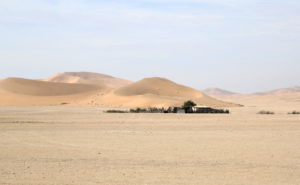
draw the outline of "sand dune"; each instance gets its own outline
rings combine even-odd
[[[178,84],[167,79],[155,77],[156,78],[147,78],[137,82],[115,90],[107,94],[99,93],[82,101],[82,104],[86,104],[98,106],[111,107],[158,107],[181,106],[184,101],[191,100],[195,101],[199,105],[203,105],[215,107],[228,107],[237,106],[239,105],[221,101],[210,97],[194,89]]]
[[[253,95],[280,95],[287,94],[300,93],[300,87],[296,87],[298,86],[294,87],[284,88],[276,89],[271,91],[263,92],[256,93]]]
[[[106,86],[102,86],[86,84],[75,84],[67,83],[49,82],[16,78],[9,78],[4,80],[0,81],[0,105],[59,105],[65,102],[72,106],[86,106],[109,107],[120,107],[124,108],[143,107],[158,107],[181,106],[184,101],[191,100],[195,101],[199,105],[204,105],[214,107],[233,107],[238,105],[225,102],[210,97],[196,90],[173,82],[163,78],[147,78],[120,88],[110,88]]]
[[[1,90],[0,91],[0,106],[55,106],[66,105],[70,105],[77,106],[76,102],[82,99],[91,95],[91,92],[89,92],[78,94],[69,95],[55,96],[34,96],[21,94],[17,94]]]
[[[300,87],[298,86],[294,86],[296,87],[292,87],[277,89],[269,91],[261,92],[246,94],[237,93],[229,91],[222,89],[216,88],[212,88],[204,89],[202,92],[210,96],[217,97],[222,97],[222,98],[226,96],[257,96],[274,95],[282,95],[289,94],[300,93]]]
[[[31,80],[18,78],[8,78],[0,81],[0,106],[28,106],[51,105],[72,104],[76,105],[76,102],[97,92],[104,92],[106,89],[98,86],[79,84],[55,83],[51,82],[43,82],[35,80]]]
[[[204,91],[201,91],[207,95],[216,97],[223,96],[230,96],[238,94],[238,93],[233,92],[218,88],[210,88],[206,89],[202,90]]]
[[[118,78],[117,78],[107,75],[97,73],[85,72],[64,72],[66,73],[62,73],[56,74],[45,79],[42,79],[42,81],[56,82],[67,83],[74,83],[89,84],[101,86],[106,86],[112,88],[116,88],[121,87],[127,85],[131,83],[130,81]]]
[[[98,91],[102,89],[104,89],[99,86],[97,86],[82,84],[71,84],[63,83],[43,82],[35,80],[31,80],[19,78],[7,78],[7,79],[0,81],[0,89],[6,91],[17,94],[29,95],[34,96],[55,96],[70,95],[84,93],[94,91]]]
[[[124,87],[117,90],[115,94],[126,96],[142,95],[149,94],[157,95],[162,96],[181,97],[198,98],[203,96],[204,95],[200,92],[194,89],[181,85],[175,83],[167,79],[161,78],[155,77],[157,78],[146,78],[142,80]]]
[[[184,102],[188,100],[192,100],[198,104],[196,105],[202,105],[214,107],[236,107],[241,105],[226,102],[222,101],[206,96],[200,98],[180,97],[161,96],[150,94],[143,95],[127,96],[123,96],[117,95],[113,93],[104,94],[98,93],[98,94],[86,98],[77,103],[84,106],[85,105],[103,107],[115,107],[126,108],[145,107],[143,108],[152,107],[164,107],[166,108],[172,106],[181,106]]]
[[[234,96],[230,96],[222,98],[222,100],[236,103],[245,105],[246,106],[251,107],[255,109],[262,109],[276,111],[283,111],[283,112],[295,110],[300,110],[300,93],[291,93],[289,94],[265,95],[263,96],[261,95],[248,95]]]

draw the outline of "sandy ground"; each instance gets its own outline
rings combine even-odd
[[[130,185],[192,185],[196,184],[211,185],[300,185],[300,115],[288,115],[283,112],[273,115],[257,115],[252,107],[234,108],[231,115],[200,115],[154,114],[104,114],[101,109],[89,108],[50,107],[0,107],[0,185],[7,185],[63,185],[73,184]]]

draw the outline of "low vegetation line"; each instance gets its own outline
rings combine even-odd
[[[299,111],[291,111],[293,112],[289,112],[288,114],[295,115],[297,114],[298,116],[300,113]]]
[[[275,113],[271,111],[267,111],[263,110],[261,111],[260,111],[256,114],[260,114],[271,115],[275,114]]]
[[[130,113],[128,111],[120,110],[108,110],[103,112],[107,113]]]
[[[177,107],[161,108],[154,108],[156,107],[148,108],[142,108],[130,109],[129,111],[119,110],[108,110],[104,112],[109,113],[174,113],[189,114],[196,113],[200,114],[203,113],[222,114],[228,114],[230,113],[229,110],[219,109],[215,109],[210,107],[204,106],[197,106],[196,103],[195,103],[191,101],[186,101],[181,107]]]

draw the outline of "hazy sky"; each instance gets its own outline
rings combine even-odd
[[[71,71],[89,71],[102,73],[125,78],[135,81],[145,77],[158,76],[165,77],[177,82],[199,89],[210,87],[218,87],[239,92],[253,92],[285,87],[300,85],[300,0],[127,0],[0,0],[0,78],[14,76],[28,78],[43,78],[58,72]]]

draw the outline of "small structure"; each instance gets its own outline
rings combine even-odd
[[[175,113],[180,114],[185,114],[186,112],[186,110],[182,108],[177,109],[177,112]]]
[[[192,108],[192,112],[195,113],[229,113],[229,110],[217,109],[212,108],[207,106],[195,106],[193,107]]]
[[[213,112],[214,109],[210,108],[212,107],[204,106],[194,106],[193,108],[192,106],[193,112],[198,113],[209,113]]]

